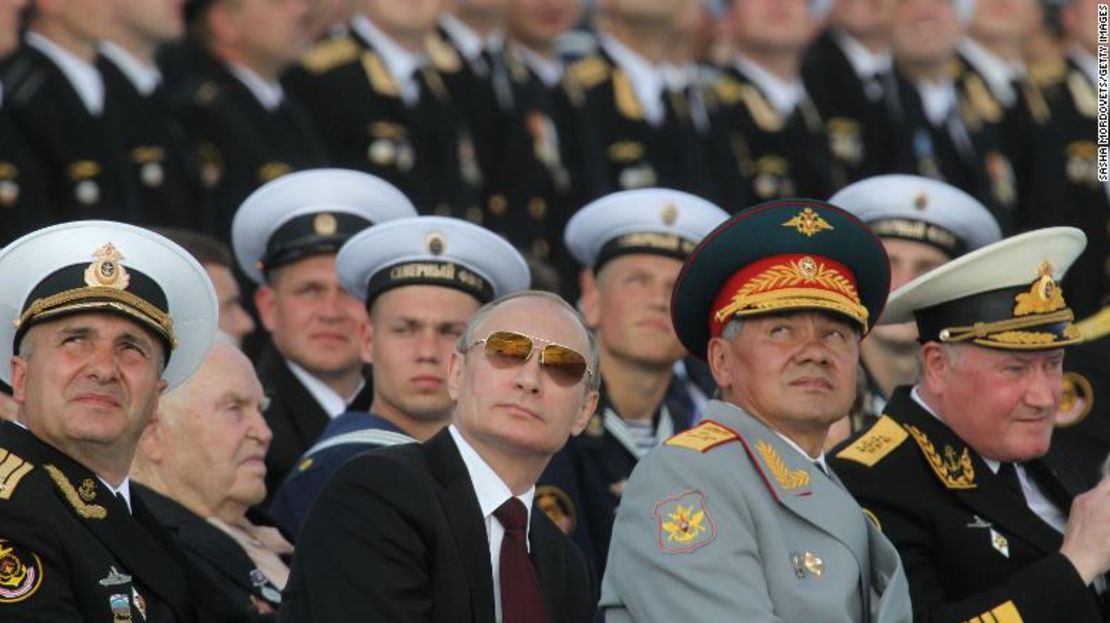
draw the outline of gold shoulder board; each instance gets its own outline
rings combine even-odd
[[[1042,89],[1060,82],[1063,80],[1067,71],[1067,66],[1062,60],[1056,59],[1037,62],[1028,67],[1028,76],[1032,84]]]
[[[610,68],[607,62],[599,56],[591,56],[576,62],[568,68],[568,74],[573,81],[583,89],[590,89],[607,79],[610,73]]]
[[[731,429],[710,420],[706,420],[694,427],[672,437],[666,441],[664,445],[679,447],[703,453],[714,447],[739,439],[740,435]]]
[[[748,109],[753,120],[760,130],[767,132],[778,132],[782,130],[784,121],[779,113],[774,109],[757,88],[749,84],[739,84],[739,95]]]
[[[906,440],[908,433],[896,422],[888,416],[884,415],[864,434],[855,441],[836,454],[837,458],[858,462],[868,467],[872,467],[884,458]]]
[[[438,71],[443,73],[452,74],[458,72],[462,67],[462,60],[457,51],[437,34],[433,34],[426,37],[425,42],[425,48],[432,66]]]
[[[323,41],[312,48],[302,57],[302,65],[309,71],[313,73],[322,73],[330,70],[342,64],[351,62],[358,58],[360,49],[357,43],[349,37],[342,37]]]
[[[729,76],[723,76],[714,83],[713,90],[721,104],[728,106],[733,105],[740,101],[741,95],[741,84],[736,80]]]
[[[34,466],[20,457],[0,447],[0,500],[10,499],[21,479],[33,470]]]

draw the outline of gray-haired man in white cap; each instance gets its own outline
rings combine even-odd
[[[139,499],[132,497],[128,472],[140,435],[157,407],[161,393],[182,383],[199,366],[216,330],[216,297],[206,273],[183,249],[159,235],[132,226],[106,221],[81,221],[36,231],[8,245],[0,255],[0,358],[11,363],[0,371],[0,378],[12,386],[21,424],[5,422],[0,427],[0,619],[7,621],[193,621],[199,606],[195,600],[212,596],[179,566],[179,555]]]

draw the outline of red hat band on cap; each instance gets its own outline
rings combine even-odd
[[[863,334],[867,332],[869,312],[859,298],[856,276],[843,264],[827,257],[813,254],[782,254],[763,258],[746,266],[733,274],[719,291],[710,309],[709,325],[711,337],[717,337],[731,318],[739,316],[749,316],[780,311],[812,309],[823,309],[844,315],[860,324]]]

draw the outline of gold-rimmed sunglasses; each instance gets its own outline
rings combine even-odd
[[[537,341],[546,343],[540,350],[539,363],[559,384],[574,385],[587,374],[592,376],[594,372],[589,368],[586,358],[579,352],[563,345],[513,331],[495,331],[469,345],[468,349],[484,343],[485,354],[495,366],[504,368],[523,364],[529,360],[536,348]]]

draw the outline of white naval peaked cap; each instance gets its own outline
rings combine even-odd
[[[701,240],[716,227],[728,219],[728,214],[715,204],[686,192],[663,188],[647,188],[615,192],[599,198],[578,210],[569,221],[564,231],[564,242],[571,255],[582,265],[598,269],[606,262],[618,256],[631,253],[644,253],[662,255],[684,260]]]
[[[864,222],[881,238],[900,238],[929,244],[940,249],[951,258],[998,241],[1002,236],[997,220],[984,205],[964,191],[940,181],[914,175],[890,174],[866,178],[849,185],[832,196],[829,202],[848,211]]]
[[[434,216],[419,216],[394,220],[370,228],[352,237],[339,251],[336,264],[341,284],[351,294],[369,304],[379,295],[390,289],[410,285],[434,285],[456,289],[471,295],[483,304],[503,295],[530,287],[531,274],[524,257],[502,237],[485,228],[457,218]]]
[[[33,324],[69,315],[90,312],[114,313],[129,318],[155,334],[165,344],[167,361],[162,376],[170,390],[190,377],[209,351],[217,326],[218,307],[215,291],[207,272],[186,250],[158,233],[123,223],[91,220],[64,223],[31,232],[0,250],[0,342],[0,358],[9,361],[22,337]],[[0,366],[0,379],[10,384],[10,366]]]
[[[359,171],[331,168],[296,171],[271,181],[255,190],[238,208],[232,224],[232,241],[236,258],[243,272],[259,285],[265,282],[267,270],[316,254],[333,253],[354,234],[372,225],[393,219],[414,216],[418,213],[411,201],[397,188],[381,178]]]
[[[1059,282],[1086,246],[1086,236],[1081,230],[1071,227],[1052,227],[1019,234],[968,253],[918,277],[892,293],[882,316],[882,323],[895,323],[916,320],[922,342],[935,341],[950,343],[968,342],[999,349],[1032,350],[1061,347],[1082,341],[1082,337],[1072,323],[1073,315],[1067,305]]]

